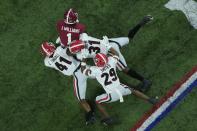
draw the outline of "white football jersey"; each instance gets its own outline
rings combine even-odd
[[[102,85],[106,92],[110,92],[116,88],[116,87],[120,85],[120,82],[116,72],[116,67],[117,59],[112,57],[108,57],[108,62],[106,66],[102,68],[101,68],[94,66],[90,67],[91,72],[88,75],[92,77],[96,77],[97,81]]]
[[[65,75],[69,76],[73,74],[73,73],[77,68],[80,64],[80,62],[76,61],[72,56],[68,56],[66,53],[67,48],[63,49],[60,45],[59,47],[57,47],[52,57],[46,57],[44,60],[45,66],[53,68],[59,71]]]
[[[111,46],[109,43],[105,44],[101,42],[102,40],[89,36],[86,36],[85,39],[83,38],[80,39],[85,42],[86,46],[84,51],[86,52],[83,52],[84,53],[81,52],[77,53],[77,58],[81,60],[83,58],[82,54],[85,53],[86,58],[94,58],[97,53],[100,53],[107,54],[108,50],[112,47]]]

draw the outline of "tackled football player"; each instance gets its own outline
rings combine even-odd
[[[83,75],[80,68],[80,62],[76,60],[73,56],[74,50],[72,50],[72,54],[68,48],[63,48],[60,46],[59,46],[56,48],[54,44],[49,42],[45,42],[41,44],[41,50],[45,57],[44,62],[45,66],[55,69],[67,76],[72,76],[72,74],[74,78],[73,81],[74,89],[74,93],[83,109],[86,111],[85,120],[86,118],[86,125],[91,124],[95,122],[95,119],[94,112],[88,103],[85,96],[86,94],[87,80],[87,76]]]
[[[152,17],[150,16],[145,16],[136,26],[129,31],[128,37],[124,37],[110,38],[106,38],[106,42],[104,43],[101,42],[102,40],[89,36],[85,33],[82,33],[80,36],[81,43],[84,43],[85,45],[85,50],[83,50],[88,58],[93,58],[98,53],[103,53],[105,54],[109,52],[107,51],[111,52],[111,50],[115,50],[119,55],[119,60],[117,63],[117,67],[118,69],[131,77],[136,79],[142,82],[142,86],[141,86],[140,90],[144,92],[148,90],[148,89],[151,85],[151,82],[143,76],[130,67],[128,67],[126,61],[124,57],[120,51],[121,48],[129,43],[129,40],[133,39],[135,35],[143,25],[144,25],[152,19]],[[78,59],[82,59],[80,52],[79,54],[78,52],[77,57]]]
[[[120,102],[123,102],[123,96],[133,94],[138,97],[152,104],[156,104],[158,100],[155,98],[148,97],[148,96],[139,91],[134,89],[134,88],[128,86],[121,83],[120,82],[116,72],[116,65],[119,59],[118,54],[118,53],[113,54],[112,52],[109,56],[108,56],[102,53],[99,53],[95,55],[94,60],[95,66],[88,67],[87,68],[86,63],[84,58],[83,61],[81,64],[81,69],[83,73],[84,74],[91,77],[95,77],[97,80],[102,86],[105,91],[106,92],[96,97],[95,101],[98,108],[101,113],[102,113],[103,117],[101,121],[103,124],[107,125],[111,125],[116,123],[116,121],[110,117],[106,110],[105,109],[102,105],[102,103],[109,103],[114,102],[118,100],[120,100]]]
[[[74,40],[78,40],[81,34],[82,36],[85,30],[85,25],[80,23],[79,22],[78,17],[78,13],[74,10],[71,8],[65,12],[64,15],[64,19],[57,22],[57,30],[59,34],[59,36],[56,42],[56,43],[60,43],[62,47],[66,47]],[[131,29],[129,31],[128,36],[129,37],[122,38],[112,38],[110,39],[110,43],[114,43],[118,45],[119,47],[120,48],[125,45],[129,43],[129,42],[128,38],[131,40],[133,39],[136,34],[140,29],[142,27],[147,23],[153,19],[153,17],[149,15],[147,15],[135,26]],[[134,68],[128,68],[125,61],[123,60],[118,63],[118,68],[131,77],[132,77],[142,82],[142,86],[141,86],[140,90],[144,92],[145,91],[151,86],[151,82],[144,77],[133,69]],[[99,53],[97,49],[92,46],[90,49],[94,52],[95,51]]]

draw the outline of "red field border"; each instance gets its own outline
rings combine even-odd
[[[143,117],[131,128],[131,131],[149,131],[156,125],[160,122],[160,120],[164,118],[175,106],[177,104],[194,88],[197,87],[197,66],[196,66],[189,72],[178,82],[167,92],[165,96],[161,98],[157,105],[153,106],[149,111],[145,113]]]

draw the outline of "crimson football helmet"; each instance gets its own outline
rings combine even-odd
[[[100,53],[96,54],[96,55],[94,59],[94,62],[96,66],[100,67],[104,67],[108,62],[108,58],[105,54],[101,53]]]
[[[41,51],[43,55],[47,56],[51,56],[54,52],[56,48],[54,44],[50,42],[43,42],[41,45]]]
[[[71,8],[69,10],[64,13],[64,22],[67,24],[74,24],[78,22],[79,22],[78,17],[78,13],[76,12]]]
[[[74,54],[78,53],[79,52],[83,49],[85,48],[85,43],[83,41],[79,40],[75,40],[71,42],[69,46],[69,51]]]

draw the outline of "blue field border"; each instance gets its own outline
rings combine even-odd
[[[149,131],[159,123],[162,119],[166,117],[169,112],[174,109],[176,105],[180,102],[196,87],[197,87],[197,77],[196,79],[197,73],[197,65],[196,65],[178,82],[167,92],[165,96],[163,96],[162,100],[161,98],[158,104],[154,106],[142,116],[140,120],[131,128],[131,131],[137,131],[135,130],[142,131]],[[158,114],[158,116],[152,118],[155,118],[153,119],[152,120],[151,115],[159,109],[165,102],[166,101],[171,99],[168,98],[173,97],[173,94],[181,88],[186,88],[180,92],[183,92],[177,96],[175,96],[176,98],[170,102],[168,106],[166,107],[164,107],[163,111]],[[147,125],[144,125],[147,119],[150,119],[152,122]],[[187,80],[192,79],[194,79],[190,81],[190,82]],[[188,81],[188,85],[183,85],[187,83]],[[186,86],[187,87],[182,87],[182,86]],[[146,127],[143,127],[144,126]]]
[[[189,94],[193,88],[197,87],[197,79],[191,84],[190,85],[183,93],[178,96],[180,97],[176,97],[178,98],[168,106],[165,111],[161,112],[163,113],[157,117],[154,122],[147,127],[145,131],[150,131],[155,125],[156,127],[156,124],[160,122],[173,108],[175,108],[176,105],[188,95],[186,94]]]

